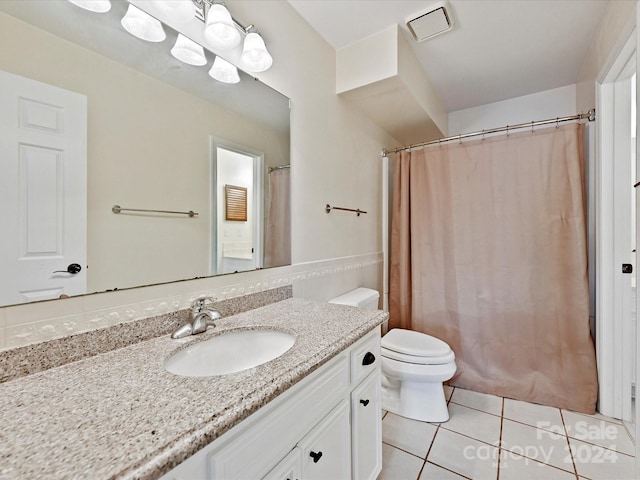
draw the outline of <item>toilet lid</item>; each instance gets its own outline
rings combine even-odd
[[[386,349],[402,354],[410,356],[425,357],[446,357],[452,352],[448,344],[441,340],[423,333],[414,331],[396,328],[389,331],[381,340],[381,346]]]

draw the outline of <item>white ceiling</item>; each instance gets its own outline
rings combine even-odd
[[[444,105],[449,112],[529,94],[575,83],[609,0],[448,0],[448,9],[454,21],[453,30],[419,43],[414,41],[406,28],[406,20],[439,3],[432,0],[288,0],[291,4],[324,39],[335,48],[346,46],[395,24],[400,25]]]

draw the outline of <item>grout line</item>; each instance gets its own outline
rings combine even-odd
[[[567,441],[567,444],[569,452],[572,462],[576,479],[580,478],[579,477],[578,475],[576,463],[573,455],[573,451],[569,439],[568,432],[565,421],[562,409],[560,409],[560,412],[563,428],[565,432],[565,437]]]
[[[519,457],[523,459],[529,460],[538,464],[553,468],[562,472],[567,473],[571,473],[570,471],[548,463],[543,462],[537,459],[515,452],[510,451],[507,447],[504,450],[517,457]],[[578,479],[578,474],[574,472],[574,474]]]
[[[452,403],[455,405],[460,406],[484,413],[498,417],[499,417],[503,416],[501,414],[499,415],[479,409],[480,408],[473,407],[459,403],[454,401],[450,401],[450,403]]]
[[[588,418],[595,421],[600,421],[600,420],[616,425],[620,426],[624,425],[624,421],[603,415],[598,412],[599,417],[597,416],[579,412],[577,412],[565,409],[559,409],[562,411],[566,411],[566,412]]]
[[[441,428],[451,433],[453,433],[473,440],[484,444],[487,445],[497,448],[496,445],[488,442],[471,436],[448,428],[446,426],[440,425]]]
[[[566,435],[560,432],[554,430],[541,427],[539,427],[526,423],[522,421],[516,420],[507,417],[503,418],[508,421],[522,425],[530,428],[542,430],[542,431],[553,434],[559,436],[566,436]]]
[[[469,480],[474,480],[471,478],[466,476],[452,470],[437,463],[430,461],[426,461],[424,464],[429,463],[438,467],[442,469],[450,472],[462,478]]]
[[[415,454],[401,448],[397,446],[384,441],[382,443],[387,445],[391,447],[401,451],[405,453],[415,457],[421,460],[425,460],[425,459]]]
[[[498,445],[497,468],[497,473],[496,480],[499,480],[500,476],[501,459],[502,445],[502,437],[504,418],[504,397],[502,397],[501,402],[500,428],[500,431]]]

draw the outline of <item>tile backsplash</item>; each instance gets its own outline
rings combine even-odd
[[[174,312],[188,308],[193,299],[201,295],[207,295],[223,300],[288,285],[293,285],[293,296],[321,301],[326,301],[358,286],[364,286],[381,290],[382,268],[382,252],[330,259],[274,268],[124,290],[0,308],[0,350],[27,345],[163,314]]]

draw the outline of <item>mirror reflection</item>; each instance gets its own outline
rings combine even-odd
[[[215,57],[205,50],[208,64],[198,68],[181,62],[169,54],[178,33],[165,26],[167,39],[155,45],[130,36],[119,23],[128,6],[125,0],[113,0],[110,12],[97,14],[85,11],[65,0],[0,2],[0,161],[0,195],[2,223],[6,228],[1,247],[0,305],[6,305],[290,264],[289,127],[289,99],[240,71],[240,83],[224,84],[208,76]],[[244,192],[238,199],[224,192]],[[232,214],[239,207],[244,216]]]

